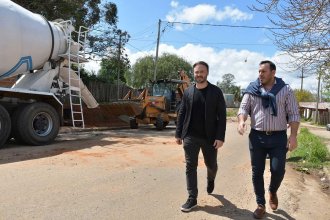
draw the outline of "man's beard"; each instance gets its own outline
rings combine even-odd
[[[207,81],[207,78],[205,77],[195,77],[195,81],[198,83],[203,83]]]

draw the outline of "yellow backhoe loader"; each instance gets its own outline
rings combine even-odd
[[[191,83],[189,78],[187,74],[183,71],[178,72],[179,79],[163,79],[152,82],[150,90],[144,89],[137,98],[133,98],[131,91],[123,98],[126,100],[136,100],[140,102],[141,111],[137,112],[134,116],[130,117],[130,128],[137,129],[139,124],[154,124],[158,130],[162,130],[168,125],[170,121],[174,121],[176,123],[177,118],[177,114],[184,91]]]

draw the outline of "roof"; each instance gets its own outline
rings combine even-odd
[[[318,103],[314,102],[299,102],[299,107],[303,108],[316,109],[316,104]],[[319,103],[318,104],[318,109],[323,110],[321,109],[326,110],[326,109],[330,110],[330,102],[321,102]]]

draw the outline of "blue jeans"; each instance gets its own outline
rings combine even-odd
[[[212,181],[215,179],[218,167],[217,164],[217,149],[205,139],[198,138],[190,136],[184,137],[183,145],[185,154],[186,168],[186,176],[187,190],[190,198],[196,199],[198,195],[197,180],[197,175],[198,157],[200,149],[202,149],[205,164],[207,168],[207,180]]]
[[[266,135],[265,133],[251,130],[249,137],[249,144],[251,160],[252,170],[252,178],[254,189],[256,196],[256,200],[257,204],[265,205],[265,200],[264,177],[265,164],[267,153],[270,159],[270,164],[271,178],[269,186],[269,192],[276,193],[284,177],[285,172],[285,168],[287,148],[287,136],[286,131],[277,132],[271,135]]]

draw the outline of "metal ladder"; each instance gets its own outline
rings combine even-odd
[[[74,127],[78,127],[85,128],[84,118],[83,111],[81,93],[80,77],[81,63],[86,61],[85,56],[85,49],[88,29],[81,26],[78,32],[74,32],[77,34],[77,42],[73,41],[70,31],[68,38],[68,52],[67,57],[68,55],[69,77],[68,75],[69,81],[69,85],[68,89],[70,105],[72,125]],[[72,70],[72,63],[77,63],[77,70]],[[72,50],[74,42],[78,44],[78,48],[75,48]],[[74,76],[73,71],[78,77]],[[74,46],[77,47],[77,45]]]

